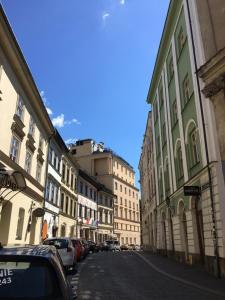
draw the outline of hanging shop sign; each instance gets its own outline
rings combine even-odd
[[[33,211],[33,215],[36,217],[40,217],[44,216],[45,212],[46,211],[42,208],[37,208]]]
[[[184,195],[187,196],[199,196],[201,193],[200,187],[198,186],[184,186]]]
[[[0,170],[0,188],[12,189],[10,190],[15,191],[22,189],[24,189],[26,186],[26,182],[24,177],[23,174],[18,171],[8,170],[3,170]]]

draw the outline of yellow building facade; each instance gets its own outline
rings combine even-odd
[[[48,147],[48,140],[53,131],[53,127],[49,118],[31,74],[14,36],[2,8],[0,6],[0,87],[1,95],[0,108],[1,112],[0,125],[0,164],[1,172],[15,171],[25,179],[26,187],[13,191],[8,187],[1,186],[0,192],[1,196],[0,205],[0,242],[3,244],[16,244],[27,243],[36,244],[40,242],[42,221],[40,210],[43,206],[46,167]],[[36,215],[39,210],[39,217]]]

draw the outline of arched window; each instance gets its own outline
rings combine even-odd
[[[17,225],[16,238],[16,240],[20,240],[22,239],[23,227],[24,221],[25,209],[21,208],[19,210]]]
[[[189,136],[190,144],[190,155],[192,166],[196,165],[200,160],[198,146],[198,134],[196,128],[195,129],[191,131]]]

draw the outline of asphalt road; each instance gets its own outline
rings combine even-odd
[[[110,252],[101,252],[90,255],[81,266],[74,283],[78,286],[78,300],[109,300],[113,299],[118,300],[122,299],[137,300],[149,300],[153,299],[162,300],[218,300],[224,300],[225,298],[214,294],[180,282],[168,277],[157,271],[149,265],[136,254],[132,252],[127,251],[125,252],[118,252],[114,253]]]

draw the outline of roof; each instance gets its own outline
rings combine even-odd
[[[165,60],[164,61],[166,54],[167,53],[165,49],[167,49],[169,40],[170,34],[173,30],[174,23],[176,20],[176,15],[179,10],[181,6],[183,1],[179,0],[170,0],[169,7],[168,9],[166,18],[163,29],[156,59],[153,72],[152,74],[151,81],[148,93],[147,100],[145,100],[149,103],[153,102],[154,93],[157,86],[158,79],[159,77],[159,73]]]
[[[56,248],[52,246],[44,245],[40,245],[34,246],[36,245],[17,246],[12,246],[8,245],[10,246],[5,246],[2,248],[0,248],[0,256],[3,255],[7,255],[11,256],[15,255],[24,256],[33,256],[44,257],[54,254],[52,255],[56,255]]]

